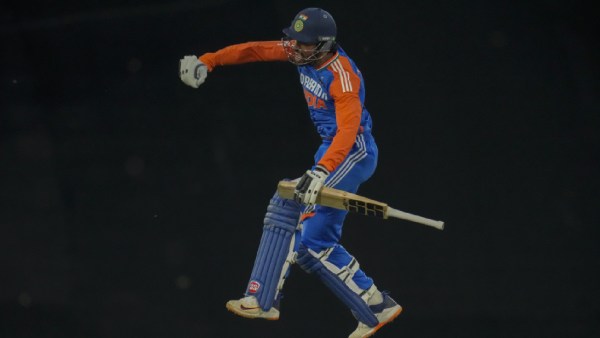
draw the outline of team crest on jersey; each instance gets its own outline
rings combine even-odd
[[[302,31],[302,30],[304,27],[303,21],[299,19],[294,23],[294,30],[298,32]]]
[[[261,286],[259,282],[253,280],[253,281],[250,282],[248,288],[249,293],[257,293]]]

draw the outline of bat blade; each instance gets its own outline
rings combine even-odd
[[[316,204],[366,215],[383,218],[387,218],[386,214],[388,206],[384,203],[373,200],[354,194],[333,188],[323,187],[316,200]],[[281,197],[289,199],[293,199],[296,182],[290,181],[280,181],[278,184],[278,192]]]
[[[440,230],[444,229],[444,222],[429,219],[401,211],[390,207],[385,203],[367,198],[359,195],[328,187],[323,187],[316,200],[316,204],[349,211],[355,213],[386,219],[390,217],[406,220],[430,226]],[[282,198],[293,199],[295,187],[297,182],[291,181],[280,181],[278,184],[278,193]]]

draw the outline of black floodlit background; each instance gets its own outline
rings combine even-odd
[[[178,59],[247,41],[281,39],[282,30],[303,7],[320,6],[330,11],[338,23],[338,41],[358,64],[366,80],[367,103],[381,155],[376,173],[358,192],[404,211],[447,222],[444,232],[409,222],[348,215],[342,242],[381,289],[390,291],[405,310],[397,320],[377,333],[377,337],[594,337],[600,336],[599,246],[600,71],[597,15],[591,1],[422,1],[379,3],[283,1],[121,1],[1,2],[0,17],[0,337],[109,337],[346,337],[357,325],[350,312],[314,277],[294,266],[286,286],[279,322],[243,319],[225,311],[226,300],[242,297],[252,266],[267,205],[279,179],[299,177],[310,165],[320,140],[311,124],[295,67],[285,62],[238,65],[216,69],[197,91],[178,80]]]

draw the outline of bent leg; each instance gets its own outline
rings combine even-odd
[[[375,304],[382,303],[383,295],[360,267],[357,261],[339,242],[341,238],[343,224],[347,211],[317,205],[313,208],[307,208],[304,212],[302,238],[297,257],[297,262],[306,272],[316,274],[321,280],[352,312],[357,319],[369,327],[375,327],[379,324],[378,309],[371,307]],[[353,193],[357,192],[359,185],[371,176],[375,168],[377,160],[377,149],[369,136],[358,136],[356,144],[351,153],[337,169],[328,178],[324,185]]]
[[[313,214],[305,219],[303,223],[302,242],[306,247],[316,252],[320,252],[329,249],[333,249],[328,256],[328,262],[339,268],[346,266],[352,261],[353,257],[344,247],[338,244],[342,234],[342,228],[344,220],[348,212],[346,211],[318,205],[314,209]],[[353,275],[352,279],[361,289],[369,289],[373,283],[372,279],[367,276],[363,270],[359,268]]]
[[[371,286],[366,289],[362,289],[355,283],[353,278],[355,274],[359,269],[359,263],[352,257],[348,265],[339,267],[329,261],[329,256],[337,250],[339,251],[340,246],[336,246],[319,252],[316,252],[301,243],[298,251],[297,262],[306,272],[315,274],[352,312],[359,321],[370,326],[376,326],[379,322],[373,311],[368,304],[369,300],[377,290],[371,280]]]

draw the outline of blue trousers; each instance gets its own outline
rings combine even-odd
[[[301,242],[307,247],[317,252],[330,248],[334,248],[327,260],[339,268],[348,265],[353,258],[339,242],[341,238],[343,223],[348,211],[317,205],[303,211],[307,216],[302,223],[303,229],[301,236]],[[356,193],[360,185],[373,175],[377,164],[378,152],[376,144],[370,133],[358,134],[355,144],[349,154],[339,166],[329,176],[325,182],[326,186],[346,191],[352,193]],[[358,269],[353,278],[354,282],[362,289],[368,289],[373,283],[372,279],[367,276],[362,269]],[[319,161],[332,142],[324,141],[315,154],[315,164]]]

